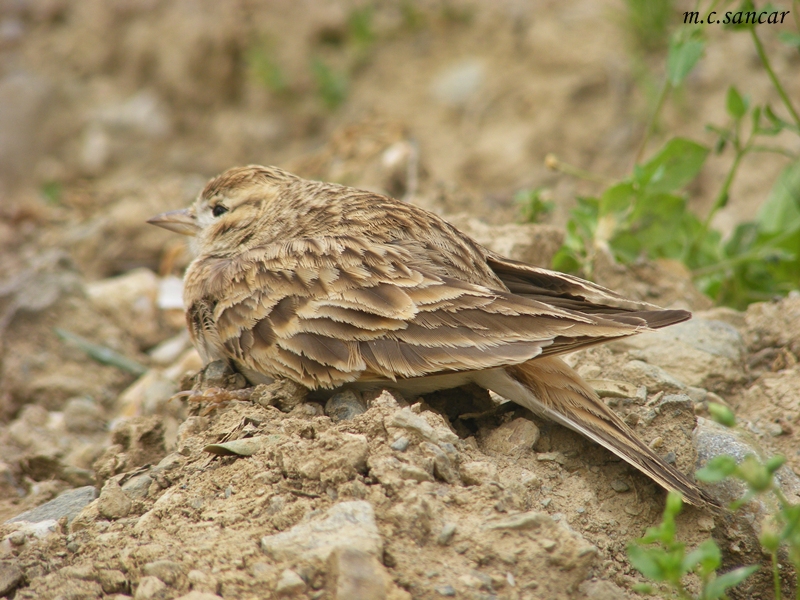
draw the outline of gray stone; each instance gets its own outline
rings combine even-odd
[[[435,590],[439,595],[447,597],[452,597],[456,596],[456,591],[453,586],[448,584],[449,585],[436,586]]]
[[[410,442],[408,438],[404,436],[401,436],[393,442],[390,446],[391,449],[400,452],[405,452],[408,447]]]
[[[698,417],[697,426],[693,434],[693,441],[697,451],[697,466],[701,467],[714,457],[722,455],[728,455],[734,457],[738,463],[749,455],[753,455],[763,463],[766,458],[766,454],[753,436],[740,428],[727,428],[713,421]],[[745,484],[739,480],[729,478],[711,486],[719,500],[723,502],[730,502],[741,497],[746,490]],[[785,465],[775,472],[775,480],[787,496],[800,497],[800,479]],[[758,501],[763,502],[768,496],[761,495]],[[767,506],[762,508],[767,511]]]
[[[742,337],[734,327],[721,321],[696,318],[686,322],[654,332],[641,334],[610,343],[609,347],[628,351],[650,364],[660,366],[671,375],[690,386],[703,387],[705,382],[714,380],[737,381],[743,378],[742,362],[745,349]]]
[[[447,483],[452,484],[459,481],[459,476],[457,471],[447,454],[437,445],[427,442],[423,442],[419,445],[423,455],[430,457],[433,461],[433,473],[436,478]]]
[[[640,360],[631,360],[623,366],[622,370],[625,377],[630,383],[637,385],[644,385],[650,393],[661,391],[684,391],[687,387],[683,382],[671,375],[661,367],[644,362]]]
[[[0,564],[0,596],[5,597],[18,587],[23,578],[24,574],[22,570],[19,566],[16,561],[10,562],[2,561]]]
[[[282,561],[314,558],[326,561],[335,550],[341,548],[351,548],[377,556],[381,556],[383,547],[382,540],[378,531],[372,506],[367,501],[352,501],[338,503],[327,510],[322,518],[300,523],[287,531],[263,537],[261,541],[262,550],[275,560]]]
[[[349,420],[360,414],[366,413],[367,407],[363,400],[350,390],[346,390],[335,394],[329,398],[325,405],[324,410],[325,414],[334,421],[338,421]]]
[[[385,570],[374,554],[368,553],[355,548],[343,547],[337,549],[331,556],[330,561],[331,573],[335,577],[336,585],[334,597],[337,600],[385,600],[387,591],[387,575]]]
[[[105,518],[111,520],[116,520],[128,516],[132,508],[132,501],[121,488],[116,481],[109,481],[103,488],[99,497],[97,507],[99,514]]]
[[[133,477],[124,483],[121,488],[126,495],[134,499],[142,499],[147,496],[150,486],[153,482],[153,478],[147,473],[142,473]]]
[[[65,516],[69,523],[80,513],[82,509],[93,501],[97,496],[97,489],[91,485],[66,491],[54,499],[40,506],[20,514],[8,520],[7,522],[19,522],[26,521],[35,523],[53,520],[57,521]]]
[[[444,546],[448,545],[451,541],[457,529],[457,525],[454,523],[445,523],[442,528],[442,529],[437,538],[437,544]]]

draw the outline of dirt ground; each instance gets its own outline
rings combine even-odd
[[[239,163],[276,164],[299,174],[389,193],[441,213],[487,246],[516,258],[548,267],[576,195],[598,192],[598,185],[550,172],[543,167],[546,154],[613,179],[629,172],[647,118],[649,80],[640,65],[659,71],[662,59],[634,57],[622,2],[473,2],[437,0],[411,2],[136,0],[0,0],[0,522],[0,595],[16,598],[381,598],[632,598],[640,578],[627,561],[624,547],[660,519],[665,494],[649,480],[586,439],[472,388],[414,399],[384,394],[310,401],[289,386],[242,391],[236,376],[207,369],[203,386],[229,388],[229,394],[169,398],[196,383],[200,362],[184,331],[179,278],[190,257],[181,240],[144,223],[152,215],[190,203],[208,177]],[[571,355],[569,361],[650,445],[688,473],[720,451],[787,455],[780,483],[796,502],[800,491],[800,295],[752,306],[744,313],[710,306],[679,264],[646,262],[627,269],[609,262],[596,267],[599,282],[637,298],[695,311],[695,319],[675,328]],[[712,144],[706,123],[725,123],[725,92],[732,83],[759,102],[777,101],[747,36],[712,28],[707,54],[665,114],[651,150],[670,132]],[[687,507],[679,518],[679,535],[691,546],[713,535],[723,550],[725,568],[766,561],[756,542],[766,506],[755,502],[737,517]],[[755,212],[783,165],[781,158],[758,156],[744,165],[715,224],[726,231]],[[693,210],[707,211],[732,156],[713,156],[690,195]],[[540,187],[556,207],[542,225],[519,224],[515,192]],[[799,56],[767,35],[764,42],[792,95],[800,98]],[[728,403],[740,419],[736,434],[721,432],[708,420],[708,401]],[[773,598],[769,572],[764,568],[731,597]],[[790,593],[794,575],[784,568],[784,593]],[[18,515],[54,500],[49,512]],[[723,487],[715,491],[726,500],[737,490]]]

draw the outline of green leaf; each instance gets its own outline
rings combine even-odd
[[[718,403],[709,402],[708,407],[709,412],[713,420],[727,427],[733,427],[736,423],[735,416],[732,410],[726,406]]]
[[[772,126],[767,129],[760,129],[759,132],[768,135],[775,135],[790,126],[786,121],[777,116],[769,105],[765,105],[763,113]]]
[[[695,66],[703,54],[705,46],[705,41],[700,35],[698,30],[694,30],[689,34],[684,33],[687,29],[680,29],[673,37],[670,43],[667,60],[667,74],[670,84],[675,87],[679,86]]]
[[[637,171],[634,176],[635,180],[648,194],[671,193],[681,188],[693,180],[700,171],[709,152],[708,148],[685,138],[673,138],[652,158]]]
[[[800,161],[796,161],[783,169],[774,184],[766,201],[759,210],[756,217],[756,221],[764,232],[773,233],[789,231],[800,228]]]
[[[329,66],[321,58],[314,58],[311,63],[311,71],[316,83],[318,93],[321,99],[327,108],[332,110],[338,107],[345,101],[348,91],[348,83],[346,75],[336,71]]]
[[[742,97],[735,86],[730,86],[727,92],[726,103],[726,108],[731,117],[738,121],[747,113],[749,103],[748,99]]]
[[[771,487],[773,482],[772,473],[770,473],[764,465],[760,463],[754,455],[748,455],[738,466],[738,477],[745,481],[752,490],[757,492],[761,492],[765,491]]]
[[[714,539],[708,539],[701,544],[694,550],[685,556],[682,563],[682,572],[687,573],[693,570],[699,565],[701,574],[707,575],[716,571],[721,564],[722,558],[721,552]]]
[[[739,584],[752,574],[759,570],[759,565],[750,565],[752,566],[741,567],[728,572],[715,578],[706,585],[704,592],[704,597],[708,600],[717,600],[723,596],[729,588],[733,587]]]
[[[785,31],[778,34],[778,39],[783,43],[789,46],[794,46],[800,50],[800,33]]]
[[[786,457],[782,455],[775,455],[767,460],[765,466],[767,470],[771,473],[773,473],[786,463]]]
[[[656,581],[663,581],[668,578],[658,559],[659,556],[664,554],[664,551],[659,549],[648,549],[636,544],[630,544],[627,548],[628,557],[633,567],[649,579]]]
[[[735,458],[727,455],[721,455],[713,458],[702,468],[695,472],[696,477],[701,481],[707,483],[715,483],[721,481],[730,476],[735,472],[737,465]]]
[[[602,216],[615,213],[624,213],[629,211],[636,199],[636,196],[633,184],[629,182],[623,182],[607,188],[600,198],[599,205],[599,215]]]

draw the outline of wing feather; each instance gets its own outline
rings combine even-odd
[[[540,355],[562,352],[584,345],[635,333],[645,328],[646,319],[610,320],[607,315],[557,306],[546,293],[519,295],[497,286],[498,290],[426,271],[406,248],[353,237],[302,239],[255,248],[231,257],[204,256],[193,263],[186,275],[186,304],[204,306],[203,319],[195,318],[191,335],[205,337],[197,347],[207,348],[207,356],[226,356],[250,370],[273,376],[286,376],[312,388],[332,388],[362,377],[391,380],[460,371],[471,371],[518,364]]]

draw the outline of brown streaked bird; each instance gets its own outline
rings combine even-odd
[[[596,344],[685,321],[691,313],[634,301],[580,278],[510,260],[488,250],[431,212],[372,192],[303,179],[275,167],[250,166],[230,169],[209,182],[192,207],[159,215],[148,222],[192,237],[196,256],[186,272],[184,296],[191,339],[205,361],[227,359],[254,384],[283,376],[314,390],[348,386],[358,389],[392,388],[413,396],[473,382],[594,440],[666,488],[679,491],[687,502],[697,505],[716,502],[686,476],[657,456],[558,355]]]

